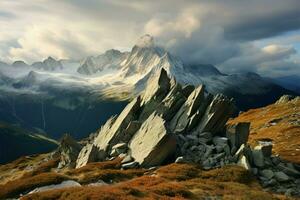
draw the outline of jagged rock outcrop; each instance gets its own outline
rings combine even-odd
[[[167,161],[173,161],[179,163],[196,163],[201,165],[203,169],[207,170],[231,164],[239,165],[257,175],[264,187],[271,190],[292,195],[298,195],[300,179],[299,166],[283,161],[277,156],[272,155],[272,143],[268,141],[261,141],[259,145],[252,149],[248,143],[250,122],[239,122],[234,124],[226,125],[227,120],[235,113],[235,107],[232,100],[220,94],[214,96],[206,92],[205,86],[194,87],[188,86],[183,87],[172,78],[168,77],[167,73],[163,68],[159,76],[150,78],[146,89],[142,95],[132,100],[119,115],[111,118],[101,129],[96,137],[83,147],[76,161],[76,168],[81,167],[90,162],[109,160],[118,157],[123,159],[121,163],[123,169],[142,167],[148,168],[159,165]]]
[[[67,167],[74,168],[76,165],[76,161],[81,150],[82,146],[68,134],[65,134],[61,140],[60,143],[58,150],[58,151],[60,154],[60,161],[58,167],[59,168]]]
[[[206,92],[204,86],[200,86],[196,88],[192,86],[182,86],[177,83],[175,79],[169,77],[166,71],[162,69],[159,76],[150,77],[146,89],[142,95],[136,98],[130,103],[126,107],[119,116],[111,119],[102,127],[94,141],[83,148],[78,157],[76,167],[80,167],[89,162],[106,160],[126,153],[129,161],[123,164],[125,168],[135,167],[139,165],[143,167],[149,167],[159,165],[171,156],[177,154],[182,155],[184,159],[189,156],[177,149],[180,144],[179,137],[184,137],[191,138],[195,135],[206,138],[208,142],[212,141],[213,137],[224,129],[226,121],[234,113],[235,108],[232,100],[222,95],[218,95],[214,96]],[[229,152],[229,144],[225,147],[223,143],[218,148],[221,153],[220,148],[225,148]],[[211,148],[206,154],[207,158],[212,152]],[[122,150],[115,147],[124,146]],[[220,159],[223,156],[219,155],[216,159]],[[126,149],[124,144],[127,144]]]

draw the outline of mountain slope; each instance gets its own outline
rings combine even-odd
[[[250,132],[251,130],[249,141],[252,145],[256,144],[259,140],[270,139],[273,141],[274,145],[273,147],[274,153],[279,154],[283,158],[289,161],[294,162],[300,164],[300,139],[299,141],[300,133],[300,97],[290,100],[287,96],[283,96],[277,103],[264,107],[250,110],[241,114],[236,118],[229,121],[229,124],[234,124],[234,123],[247,121],[251,123]]]
[[[139,39],[130,52],[126,57],[124,56],[122,61],[118,58],[115,63],[118,63],[119,66],[114,66],[109,79],[99,74],[99,78],[103,77],[102,81],[108,83],[104,90],[104,94],[108,93],[110,95],[114,94],[116,97],[120,96],[118,89],[123,93],[134,94],[133,97],[145,89],[145,85],[149,78],[154,76],[158,76],[161,69],[164,68],[170,76],[176,78],[177,81],[182,84],[192,84],[196,86],[202,84],[207,85],[207,91],[213,94],[222,93],[228,96],[235,98],[237,106],[242,110],[266,105],[274,102],[274,100],[284,94],[296,94],[273,83],[273,82],[254,73],[224,74],[212,65],[201,64],[192,66],[188,66],[181,62],[181,60],[171,54],[163,48],[155,44],[153,37],[146,35]],[[95,68],[97,72],[103,71],[101,66],[100,68],[97,63],[91,62],[84,69],[91,72],[90,68]],[[105,63],[107,52],[105,54],[98,56],[98,63]],[[84,70],[81,66],[80,70]]]
[[[22,156],[42,153],[49,152],[57,148],[57,142],[42,135],[31,132],[27,130],[23,129],[18,126],[0,122],[0,164],[8,162],[16,159]]]
[[[127,53],[123,53],[117,50],[112,49],[107,51],[103,54],[96,57],[92,56],[86,58],[80,65],[80,66],[77,71],[81,74],[90,75],[100,72],[104,70],[111,70],[118,69],[118,68],[123,60],[127,58]]]

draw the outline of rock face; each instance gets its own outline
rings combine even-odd
[[[71,168],[75,167],[77,158],[78,158],[78,155],[82,147],[82,146],[73,139],[70,135],[66,134],[61,140],[58,150],[60,152],[61,158],[59,163],[58,168],[66,167],[70,167]]]
[[[232,100],[222,95],[218,95],[214,96],[206,92],[204,86],[200,86],[196,88],[192,86],[186,86],[182,87],[175,79],[169,77],[165,69],[161,69],[159,76],[150,77],[146,89],[143,94],[130,102],[120,115],[109,120],[101,129],[95,139],[85,146],[81,151],[77,160],[76,167],[80,167],[90,162],[106,160],[118,156],[125,157],[128,161],[123,164],[125,168],[140,166],[145,167],[150,167],[159,165],[171,156],[177,154],[185,159],[188,155],[189,151],[180,151],[181,141],[191,140],[195,138],[198,141],[192,141],[192,145],[193,151],[202,149],[203,151],[207,150],[205,159],[212,155],[216,147],[210,144],[207,145],[200,142],[212,142],[213,136],[222,131],[228,118],[231,117],[235,110]],[[227,139],[226,142],[221,144],[216,144],[219,154],[213,159],[220,160],[231,152]],[[189,148],[189,144],[185,144],[184,148]],[[199,158],[200,154],[195,156]]]
[[[154,112],[142,125],[138,132],[134,135],[129,144],[129,147],[131,151],[131,155],[135,160],[137,162],[143,167],[149,167],[159,165],[163,162],[165,158],[175,152],[176,146],[176,140],[173,134],[168,131],[166,127],[165,121]]]

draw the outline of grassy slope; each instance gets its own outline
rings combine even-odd
[[[61,189],[57,189],[23,196],[21,200],[46,199],[44,200],[57,199],[111,199],[115,200],[120,199],[126,199],[130,200],[137,199],[171,199],[175,200],[182,199],[207,199],[207,197],[229,199],[286,199],[283,196],[273,195],[262,190],[262,189],[256,180],[249,172],[238,166],[229,166],[219,169],[208,171],[202,170],[198,165],[186,164],[172,164],[161,167],[156,170],[135,169],[127,170],[120,170],[120,160],[109,161],[96,163],[91,163],[84,167],[77,169],[64,170],[58,171],[54,169],[57,164],[57,160],[50,160],[35,167],[33,171],[28,172],[4,184],[0,185],[0,199],[5,198],[13,197],[17,194],[26,192],[40,186],[58,183],[64,180],[75,180],[82,184],[82,187],[77,187]],[[94,182],[100,179],[113,184],[105,186],[86,186],[87,183]],[[14,168],[18,168],[21,162],[27,162],[21,161],[12,163],[5,169]],[[32,162],[37,162],[39,158],[33,158]]]
[[[246,121],[251,122],[250,133],[250,138],[249,140],[250,144],[255,145],[258,140],[267,138],[272,139],[274,144],[273,148],[273,152],[280,155],[283,158],[289,161],[300,164],[300,104],[300,100],[296,101],[290,101],[286,103],[280,104],[274,104],[264,107],[256,109],[252,109],[239,115],[237,118],[233,119],[228,122],[229,124]]]
[[[27,155],[49,152],[57,147],[56,141],[48,138],[44,136],[33,133],[16,126],[1,122],[0,125],[0,164],[8,162],[16,159],[22,156]]]

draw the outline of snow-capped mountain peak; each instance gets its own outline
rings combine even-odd
[[[41,62],[36,62],[32,64],[32,67],[43,70],[48,71],[53,71],[58,69],[61,70],[63,69],[63,66],[61,62],[56,60],[50,56],[48,58]]]
[[[80,66],[77,71],[77,72],[81,74],[90,75],[94,74],[98,72],[101,72],[105,70],[114,70],[120,68],[121,64],[127,57],[128,53],[126,52],[121,52],[118,50],[112,49],[105,52],[105,53],[95,57],[93,56],[88,57],[84,60],[81,62]]]
[[[139,39],[136,44],[137,47],[144,48],[150,48],[155,46],[154,38],[151,35],[147,34],[145,35],[144,35],[141,37]]]

